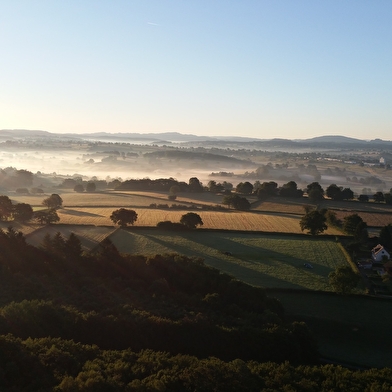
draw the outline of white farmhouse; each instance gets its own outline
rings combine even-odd
[[[374,262],[380,262],[386,259],[388,260],[390,259],[390,255],[386,250],[381,244],[379,244],[373,248],[372,251],[372,258]]]

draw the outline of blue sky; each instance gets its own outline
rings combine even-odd
[[[54,132],[175,132],[213,136],[226,135],[265,138],[305,138],[323,135],[342,135],[364,139],[392,140],[392,0],[307,0],[236,1],[232,0],[140,0],[114,1],[0,0],[0,129],[38,129]]]

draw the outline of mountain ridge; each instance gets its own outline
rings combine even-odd
[[[101,139],[138,140],[145,140],[151,142],[198,142],[202,141],[213,142],[227,142],[250,143],[254,142],[278,145],[286,145],[290,144],[294,146],[304,144],[308,145],[317,144],[362,144],[366,145],[387,143],[392,145],[392,141],[389,141],[380,139],[366,140],[339,135],[324,135],[306,139],[264,138],[257,138],[238,136],[202,136],[191,134],[185,134],[178,132],[145,133],[129,132],[124,133],[114,132],[72,133],[53,133],[48,131],[38,130],[16,129],[0,129],[0,139],[8,138],[32,138],[36,137],[40,138],[45,137],[58,138],[92,139],[103,140]]]

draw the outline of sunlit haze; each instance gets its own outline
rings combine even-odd
[[[2,0],[0,22],[0,129],[37,129],[53,132],[89,133],[94,132],[178,132],[188,134],[215,136],[244,136],[262,138],[307,138],[324,135],[342,135],[364,139],[392,139],[392,78],[391,74],[392,2],[388,0],[370,1],[252,1],[199,0],[195,1],[88,1]]]

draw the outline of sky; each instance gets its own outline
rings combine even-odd
[[[341,135],[363,139],[392,140],[392,0],[256,0],[71,0],[0,0],[0,129],[38,129],[56,133],[127,132],[147,133],[176,132],[205,136],[233,136],[299,139],[327,135]]]

